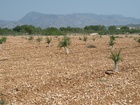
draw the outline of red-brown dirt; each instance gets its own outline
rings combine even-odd
[[[70,52],[67,56],[64,49],[58,47],[58,39],[60,38],[52,37],[52,43],[51,47],[47,47],[47,43],[45,43],[45,36],[42,36],[43,40],[40,44],[36,41],[37,37],[34,36],[34,40],[30,41],[25,38],[28,36],[7,36],[7,42],[2,45],[2,49],[0,51],[0,101],[3,100],[6,102],[6,105],[140,105],[140,44],[136,42],[133,38],[137,36],[117,38],[115,45],[115,50],[123,49],[121,53],[123,60],[119,62],[119,72],[111,75],[104,74],[108,70],[114,70],[114,62],[109,58],[111,49],[108,44],[109,42],[109,36],[97,37],[94,42],[91,38],[96,36],[88,36],[87,45],[93,45],[97,48],[88,48],[82,40],[78,38],[83,36],[71,36],[72,43],[69,47]]]

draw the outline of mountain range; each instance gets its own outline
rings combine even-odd
[[[57,27],[55,28],[64,27],[69,27],[67,26],[74,27],[83,27],[89,25],[103,25],[107,26],[114,25],[119,25],[136,24],[140,24],[140,19],[138,19],[131,17],[125,17],[121,15],[100,15],[89,13],[77,13],[64,15],[58,14],[44,14],[37,12],[31,12],[29,13],[19,20],[17,21],[8,21],[0,20],[0,27],[3,28],[13,28],[17,26],[18,25],[32,25],[36,27],[46,28],[49,27]]]

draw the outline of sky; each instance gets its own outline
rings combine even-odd
[[[82,13],[93,13],[99,15],[112,15],[116,14],[125,16],[126,17],[133,17],[139,19],[140,19],[140,0],[0,0],[0,20],[18,21],[28,13],[31,12],[39,12],[45,14],[63,14]]]

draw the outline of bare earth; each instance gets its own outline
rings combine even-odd
[[[13,37],[8,35],[7,42],[3,44],[2,49],[0,52],[0,100],[4,100],[6,103],[6,105],[140,105],[140,44],[133,39],[135,37],[125,37],[116,39],[115,50],[123,49],[121,53],[123,60],[119,62],[119,72],[111,75],[104,74],[108,70],[114,70],[114,62],[109,58],[111,49],[108,44],[109,42],[109,36],[103,36],[102,38],[98,37],[94,42],[92,39],[93,36],[89,36],[88,39],[87,45],[95,45],[97,48],[87,48],[84,42],[80,40],[78,36],[71,36],[72,43],[69,48],[70,52],[69,56],[65,54],[65,50],[58,48],[58,38],[52,37],[52,46],[49,48],[45,42],[45,36],[43,37],[43,41],[39,44],[35,39],[38,37],[34,37],[34,40],[30,42],[26,39],[24,39],[28,36],[17,36]]]

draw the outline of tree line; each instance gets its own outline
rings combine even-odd
[[[119,27],[115,26],[111,26],[107,27],[103,25],[93,25],[85,26],[84,28],[74,27],[62,27],[58,28],[54,27],[50,27],[43,29],[40,27],[35,27],[31,25],[20,25],[22,26],[17,26],[12,29],[4,28],[0,28],[0,35],[39,35],[37,34],[42,35],[64,35],[72,33],[80,33],[84,34],[97,33],[101,35],[105,35],[110,34],[110,35],[117,34],[125,34],[127,33],[132,34],[136,33],[140,34],[140,29],[138,28],[131,28],[127,26],[121,26]]]

